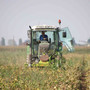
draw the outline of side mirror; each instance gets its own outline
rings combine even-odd
[[[31,31],[29,30],[28,29],[27,34],[28,38],[32,37],[31,36]]]
[[[74,42],[72,38],[71,43],[74,47]]]
[[[63,32],[63,38],[66,38],[67,34],[66,36],[66,32]]]

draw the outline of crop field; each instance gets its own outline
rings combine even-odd
[[[65,50],[64,48],[63,55],[64,59],[65,57],[66,62],[59,68],[41,67],[35,67],[31,68],[26,65],[26,47],[0,47],[0,90],[90,90],[90,47],[86,47],[82,46],[84,47],[75,47],[75,52],[71,53]]]

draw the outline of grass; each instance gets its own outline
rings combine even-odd
[[[64,50],[63,55],[66,60],[66,62],[61,68],[55,69],[49,67],[41,68],[30,68],[25,65],[26,61],[26,47],[0,47],[0,90],[83,90],[89,90],[90,88],[90,47],[77,47],[75,48],[75,52],[71,53],[65,51]]]

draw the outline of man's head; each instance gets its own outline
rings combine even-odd
[[[42,35],[45,35],[45,33],[46,32],[42,31]]]

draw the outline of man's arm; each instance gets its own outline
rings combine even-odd
[[[42,39],[42,35],[40,35],[40,42]]]
[[[44,40],[47,40],[48,42],[48,36],[46,34]]]

